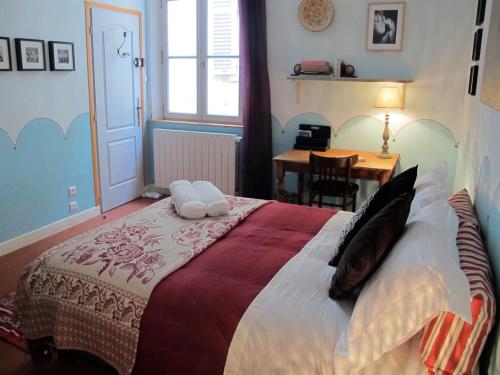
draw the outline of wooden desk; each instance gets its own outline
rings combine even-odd
[[[327,151],[318,153],[328,156],[346,156],[358,154],[360,158],[365,158],[367,161],[359,161],[353,167],[351,174],[353,178],[358,179],[378,181],[380,187],[393,176],[399,158],[399,154],[391,154],[393,159],[383,159],[377,158],[378,152],[372,152],[352,150],[335,149],[331,149]],[[284,186],[284,180],[285,172],[294,172],[298,174],[298,203],[302,205],[302,198],[304,186],[304,174],[308,172],[309,168],[309,155],[311,151],[305,150],[289,150],[273,158],[276,166],[277,192],[277,198],[281,201],[286,194]]]

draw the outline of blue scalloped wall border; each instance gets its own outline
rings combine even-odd
[[[419,163],[419,175],[422,175],[444,160],[449,166],[448,189],[450,194],[452,193],[458,152],[457,143],[452,133],[441,123],[427,119],[422,119],[410,123],[401,128],[396,134],[392,134],[389,144],[391,152],[399,153],[401,158],[397,168],[397,172],[404,170]],[[381,149],[384,124],[381,120],[368,116],[359,116],[351,119],[342,124],[336,133],[332,133],[331,148],[357,149],[377,152]],[[292,148],[300,124],[304,123],[333,126],[325,117],[315,113],[303,113],[293,118],[283,127],[277,118],[273,116],[273,153],[276,155]],[[360,181],[360,194],[358,198],[360,204],[370,194],[378,188],[378,182]],[[293,172],[285,176],[285,188],[290,191],[296,191],[297,177]]]
[[[6,132],[0,130],[0,205],[2,214],[0,218],[0,243],[16,237],[88,209],[94,207],[94,192],[90,124],[89,113],[84,113],[73,119],[65,135],[59,124],[49,119],[34,119],[24,126],[14,143]],[[69,201],[78,200],[78,209],[70,214],[68,207]],[[77,196],[68,197],[68,186],[77,185]]]

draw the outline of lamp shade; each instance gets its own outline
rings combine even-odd
[[[395,87],[385,87],[378,90],[375,105],[376,108],[403,108],[403,101],[401,93],[399,88]]]

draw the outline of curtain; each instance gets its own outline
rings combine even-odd
[[[243,118],[242,171],[241,179],[243,196],[266,199],[270,199],[272,194],[272,137],[270,91],[269,78],[267,64],[266,6],[266,0],[239,0],[240,18],[240,58],[241,80],[243,87]]]

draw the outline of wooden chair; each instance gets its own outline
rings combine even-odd
[[[309,172],[310,176],[309,183],[309,206],[316,202],[320,208],[323,204],[341,208],[345,211],[347,206],[352,204],[352,211],[355,211],[356,205],[356,196],[360,186],[351,182],[351,170],[353,165],[357,163],[358,159],[358,154],[344,157],[328,157],[319,155],[311,152],[309,162]],[[328,196],[342,199],[341,204],[337,204],[323,203],[323,196]],[[320,196],[317,201],[313,200],[316,196]]]

